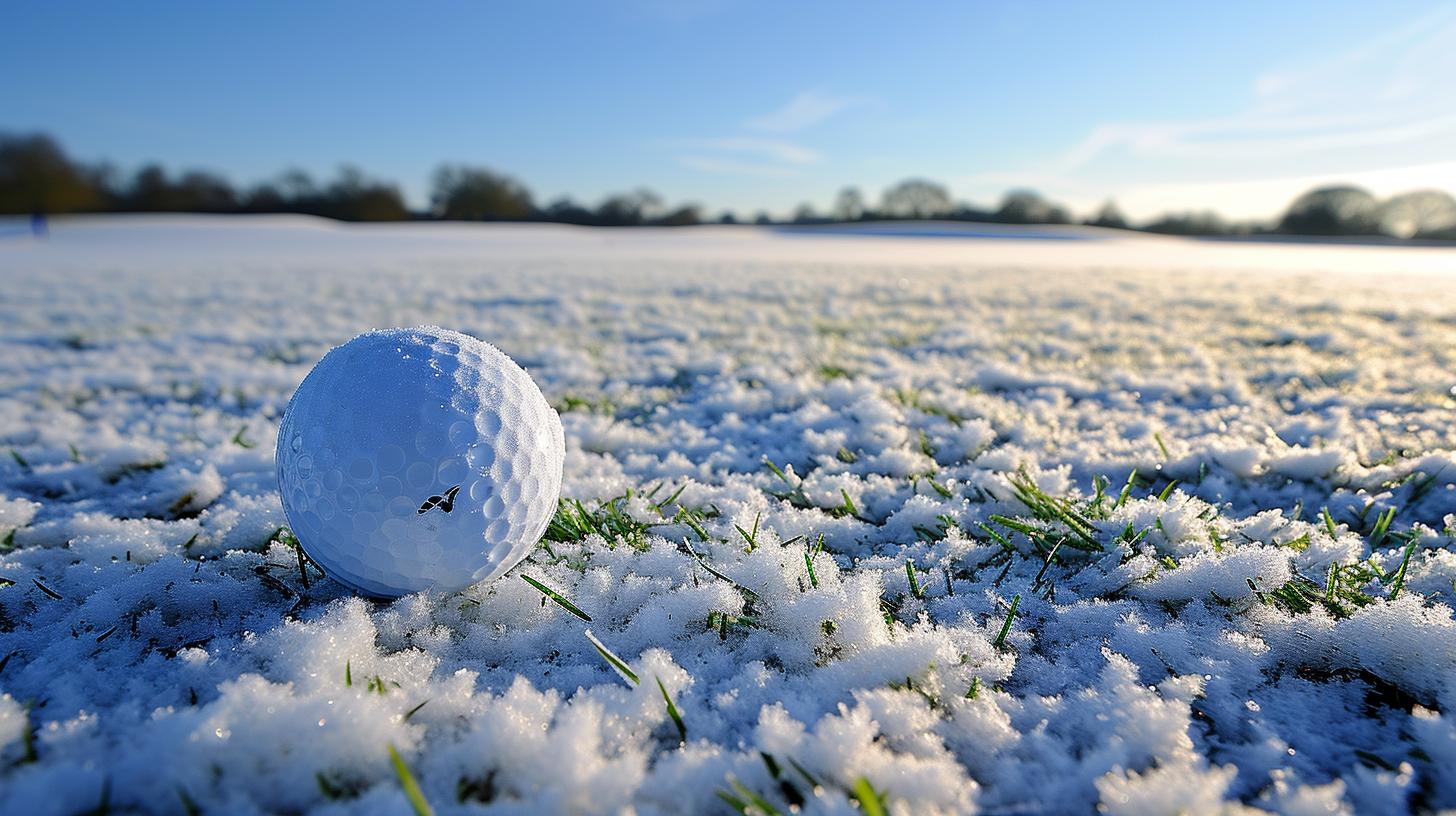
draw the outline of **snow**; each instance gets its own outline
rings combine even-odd
[[[304,218],[113,217],[60,220],[47,241],[9,240],[0,251],[0,812],[154,811],[400,813],[409,807],[387,752],[397,748],[436,812],[724,812],[747,791],[785,812],[850,813],[866,783],[896,812],[1395,812],[1455,808],[1456,596],[1456,255],[1441,249],[1238,244],[1151,238],[1066,240],[919,237],[727,228],[617,230],[463,225],[341,226]],[[563,493],[591,510],[617,497],[621,518],[652,525],[630,540],[594,533],[548,541],[503,579],[456,593],[367,602],[301,565],[285,538],[272,457],[280,414],[297,383],[325,350],[368,328],[449,325],[498,345],[526,368],[562,413],[567,452]],[[1083,540],[1023,489],[1026,482],[1090,515]],[[1293,586],[1324,598],[1332,569],[1341,595],[1292,609]],[[520,578],[542,581],[593,619],[586,623]],[[620,675],[586,636],[587,629],[638,678]],[[664,697],[682,714],[684,742]]]

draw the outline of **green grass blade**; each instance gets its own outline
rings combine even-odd
[[[40,581],[39,578],[33,578],[33,584],[46,595],[51,598],[57,600],[64,600],[63,596]]]
[[[434,811],[424,796],[414,776],[393,745],[389,743],[388,748],[391,762],[403,790],[416,816],[434,816]]]
[[[743,798],[752,809],[762,816],[782,816],[781,811],[759,794],[751,789],[735,778],[730,777],[729,782],[737,795]],[[746,806],[744,812],[749,812]]]
[[[1004,645],[1009,632],[1020,601],[1020,595],[1016,594],[1013,598],[1007,615],[993,644],[997,648],[1002,648]]]
[[[923,589],[920,585],[912,563],[908,559],[905,563],[905,569],[911,593],[916,599],[922,599],[926,596]]]
[[[726,791],[722,789],[715,791],[715,795],[741,816],[747,816],[749,809],[749,804]]]
[[[635,687],[640,681],[638,675],[632,670],[628,664],[612,652],[589,630],[585,630],[584,634],[607,663],[625,680]]]
[[[1409,562],[1418,539],[1412,534],[1406,546],[1400,563],[1393,575],[1394,576],[1389,597],[1393,601],[1398,597],[1403,586]]]
[[[1378,516],[1370,535],[1370,546],[1373,548],[1381,545],[1386,539],[1390,525],[1393,520],[1396,513],[1396,508],[1390,507]]]
[[[1138,477],[1136,469],[1133,469],[1129,474],[1127,481],[1121,490],[1117,499],[1113,506],[1114,509],[1122,508],[1128,500],[1136,484]]]
[[[813,788],[822,787],[820,781],[801,764],[791,756],[787,758],[791,765],[799,775],[803,777],[808,784]]]
[[[743,585],[709,565],[704,558],[695,551],[688,540],[684,538],[683,543],[689,553],[703,569],[721,580],[725,581],[756,600],[760,597],[757,592]]]
[[[250,449],[256,447],[256,443],[246,439],[245,434],[248,429],[248,425],[243,425],[232,438],[232,443],[246,449]]]
[[[666,689],[660,678],[654,677],[665,702],[667,713],[674,723],[678,731],[682,741],[686,743],[687,731],[684,720],[678,708]]]
[[[886,816],[888,809],[882,794],[873,787],[866,777],[860,776],[855,781],[850,790],[851,796],[859,805],[865,816]]]
[[[555,591],[529,576],[523,574],[522,578],[535,588],[574,615],[586,622],[591,622],[592,618],[567,599]]]
[[[786,484],[791,484],[785,472],[780,468],[768,457],[764,457],[763,462],[770,470],[774,475]]]
[[[1015,546],[1011,543],[1009,539],[982,522],[977,522],[977,526],[984,532],[1001,546],[1004,551],[1012,553],[1016,552]]]
[[[184,788],[177,786],[176,791],[183,811],[186,816],[201,816],[202,812],[201,808],[191,797]]]

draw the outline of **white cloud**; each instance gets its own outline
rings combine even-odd
[[[859,104],[862,100],[852,97],[832,97],[809,91],[800,93],[774,111],[747,120],[744,124],[747,129],[777,133],[794,133],[813,126],[846,109]]]

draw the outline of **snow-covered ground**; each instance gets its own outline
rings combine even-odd
[[[1456,251],[1200,243],[1154,238],[1015,240],[788,234],[742,228],[595,231],[546,226],[337,226],[301,218],[86,218],[56,224],[48,241],[0,241],[0,813],[405,813],[409,777],[437,812],[693,813],[759,811],[939,813],[1396,812],[1456,807],[1456,422]],[[425,323],[454,327],[494,342],[525,366],[560,410],[567,434],[566,511],[531,558],[498,582],[453,595],[362,601],[303,565],[289,544],[272,474],[276,424],[292,390],[327,348],[367,328]],[[591,621],[542,596],[525,575],[557,591]],[[629,667],[619,674],[586,633]]]

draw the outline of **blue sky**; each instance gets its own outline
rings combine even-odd
[[[825,208],[840,187],[854,183],[874,199],[887,184],[911,175],[940,179],[961,200],[989,206],[1009,187],[1029,185],[1085,211],[1110,195],[1134,215],[1210,206],[1235,217],[1270,216],[1311,183],[1348,178],[1383,193],[1424,186],[1456,186],[1456,6],[1413,2],[1145,3],[795,3],[635,0],[607,3],[77,3],[9,3],[0,32],[0,130],[48,130],[80,158],[210,169],[247,184],[296,166],[324,176],[346,161],[401,184],[415,204],[424,204],[431,168],[445,160],[490,166],[519,177],[544,201],[565,193],[591,203],[607,193],[647,185],[673,201],[695,201],[717,209],[787,211],[804,200]]]

